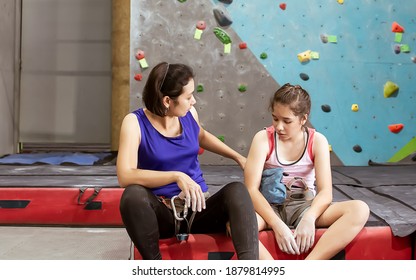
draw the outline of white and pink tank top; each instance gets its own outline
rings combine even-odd
[[[307,128],[306,135],[307,133],[305,148],[303,152],[301,157],[297,160],[293,162],[287,163],[281,163],[278,158],[278,147],[274,146],[279,144],[276,138],[275,128],[272,126],[266,128],[269,145],[269,152],[265,162],[264,169],[276,168],[281,166],[288,175],[283,177],[282,183],[286,184],[295,177],[301,177],[305,180],[307,184],[309,189],[313,191],[314,194],[316,194],[315,185],[315,178],[314,157],[312,149],[315,132],[315,129]]]

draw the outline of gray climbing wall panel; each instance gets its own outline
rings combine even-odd
[[[188,1],[184,3],[177,1],[131,1],[131,99],[130,106],[132,110],[142,105],[141,100],[141,92],[151,68],[161,61],[166,61],[170,63],[184,63],[192,66],[196,74],[195,84],[203,86],[203,92],[195,92],[196,106],[202,126],[213,134],[224,139],[226,143],[244,155],[248,153],[252,138],[256,132],[271,123],[271,116],[267,112],[268,100],[272,94],[279,86],[249,49],[239,49],[240,39],[231,28],[223,28],[229,35],[232,41],[230,54],[224,52],[224,46],[214,33],[214,28],[218,26],[213,13],[214,6],[208,1]],[[234,164],[234,162],[204,151],[200,158],[201,163],[217,165],[228,164]],[[135,57],[135,52],[143,49],[149,68],[142,68]],[[201,20],[206,22],[206,28],[201,35],[201,40],[194,39],[196,24]],[[135,74],[142,74],[142,80],[137,82],[134,78]],[[240,86],[246,86],[246,91],[240,92]]]

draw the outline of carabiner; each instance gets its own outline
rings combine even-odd
[[[171,205],[175,219],[179,221],[181,221],[185,219],[188,213],[188,209],[186,205],[186,202],[184,202],[183,215],[183,217],[178,216],[178,215],[174,201],[177,197],[178,199],[178,195],[171,197]]]

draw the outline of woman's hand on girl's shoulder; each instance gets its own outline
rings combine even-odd
[[[242,170],[246,169],[245,168],[246,162],[247,158],[241,155],[236,159],[236,161]]]

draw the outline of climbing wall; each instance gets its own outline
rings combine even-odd
[[[247,155],[253,135],[265,126],[271,124],[271,117],[267,110],[267,106],[270,94],[278,88],[277,82],[249,49],[239,49],[240,38],[231,27],[222,28],[231,39],[229,54],[226,45],[214,33],[214,29],[219,26],[213,14],[214,5],[209,1],[187,1],[182,3],[176,0],[167,1],[132,1],[131,15],[131,110],[141,106],[141,92],[151,68],[159,62],[164,61],[171,63],[184,63],[192,66],[196,74],[195,85],[196,83],[195,97],[197,102],[195,106],[198,112],[200,121],[203,127],[241,153]],[[235,163],[230,160],[208,152],[204,152],[200,156],[201,163],[218,165]],[[143,51],[144,58],[137,59],[136,55],[139,50]],[[201,20],[205,23],[205,30],[198,29]]]
[[[132,1],[131,18],[131,110],[141,105],[141,91],[151,67],[162,61],[186,63],[192,65],[197,75],[196,82],[200,89],[195,94],[197,101],[196,106],[203,126],[246,156],[252,138],[257,131],[272,122],[267,109],[268,99],[280,85],[288,82],[302,85],[312,96],[312,110],[310,118],[312,126],[327,136],[334,161],[344,165],[366,165],[370,162],[397,162],[411,158],[416,151],[416,89],[413,82],[416,77],[416,25],[415,21],[416,7],[412,1],[368,0],[364,1],[340,0],[290,1],[286,3],[272,0],[252,1],[245,0],[223,1]],[[201,163],[222,164],[230,162],[205,152],[201,157]],[[140,50],[144,51],[146,63],[137,59],[134,55]]]

